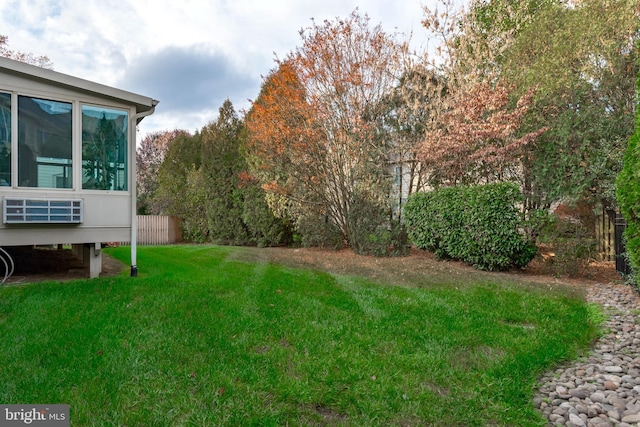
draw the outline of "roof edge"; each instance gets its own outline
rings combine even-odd
[[[130,103],[135,104],[138,112],[148,111],[154,108],[160,102],[155,99],[91,81],[66,74],[3,57],[0,57],[0,70],[4,70],[16,74],[22,74],[52,84],[80,90],[86,92]]]

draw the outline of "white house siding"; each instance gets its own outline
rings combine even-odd
[[[136,150],[135,119],[138,113],[145,115],[152,114],[157,102],[150,98],[7,59],[0,57],[0,92],[12,94],[11,159],[12,180],[10,185],[0,185],[0,205],[4,209],[3,203],[5,197],[32,199],[83,200],[83,221],[78,224],[60,224],[46,223],[10,224],[0,221],[0,246],[44,245],[65,243],[90,245],[98,249],[100,243],[131,240],[132,226],[135,216],[135,158]],[[125,191],[97,190],[83,190],[82,105],[124,111],[131,122],[128,126],[128,144],[126,164],[127,184]],[[71,157],[73,162],[69,164],[67,159],[36,157],[37,178],[29,183],[38,187],[19,186],[17,170],[21,165],[18,158],[18,143],[20,128],[17,117],[17,101],[19,96],[70,103],[72,107]],[[34,157],[30,157],[29,168],[33,168]],[[124,171],[118,171],[118,179],[122,180]],[[70,176],[63,176],[71,170]],[[132,251],[132,269],[134,256]],[[31,126],[24,125],[32,131]]]

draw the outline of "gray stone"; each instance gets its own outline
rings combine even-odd
[[[589,393],[587,391],[580,389],[573,389],[569,390],[569,392],[570,395],[579,399],[584,399],[589,396]]]
[[[562,416],[556,414],[552,414],[547,418],[553,423],[555,423],[560,420],[564,423],[565,420],[564,419]]]
[[[621,421],[627,423],[640,423],[640,414],[634,414],[630,415],[626,415],[623,417],[622,417]]]
[[[597,392],[590,395],[590,399],[594,402],[601,403],[605,403],[606,401],[605,395],[599,392]]]
[[[609,401],[615,408],[624,410],[626,407],[626,400],[618,397],[613,397],[613,396],[609,398]]]
[[[570,414],[569,417],[569,421],[575,425],[578,426],[583,427],[581,426],[586,426],[586,425],[583,419],[578,416],[574,414]]]
[[[640,427],[640,345],[640,298],[630,287],[611,283],[585,284],[587,301],[602,305],[608,318],[602,326],[607,332],[595,343],[588,356],[562,368],[556,368],[545,375],[541,380],[534,404],[553,425],[604,427],[608,426],[625,427]]]
[[[627,411],[629,411],[632,413],[640,413],[640,401],[637,401],[633,403],[628,403],[626,406]]]
[[[607,412],[607,416],[611,419],[613,419],[619,421],[620,421],[621,418],[619,412],[615,410],[611,410]]]
[[[597,407],[593,406],[589,406],[587,410],[587,414],[589,418],[594,418],[598,416],[600,412]]]
[[[540,397],[537,397],[533,399],[534,405],[534,407],[540,409],[541,405],[544,401],[544,398]]]
[[[564,417],[567,413],[567,411],[566,409],[561,407],[557,407],[552,411],[552,415],[553,414],[559,415]]]

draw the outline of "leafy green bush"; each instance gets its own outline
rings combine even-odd
[[[522,196],[517,186],[511,183],[499,183],[480,186],[465,186],[444,188],[427,193],[417,193],[411,196],[405,206],[404,216],[410,240],[418,247],[434,252],[438,257],[461,260],[483,270],[503,270],[515,267],[524,267],[532,260],[536,252],[535,244],[527,240],[522,231],[523,223],[518,207],[522,200]]]
[[[638,286],[637,278],[640,277],[637,273],[640,269],[640,71],[637,80],[637,98],[635,129],[634,135],[630,138],[624,158],[624,166],[617,178],[616,187],[617,199],[622,213],[627,222],[628,226],[624,234],[627,254],[633,271],[636,278],[636,286]]]

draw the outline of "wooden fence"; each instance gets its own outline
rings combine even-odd
[[[158,245],[179,243],[182,240],[181,235],[179,218],[172,216],[139,215],[137,218],[137,245]],[[131,242],[121,242],[127,244]]]
[[[596,212],[596,238],[597,252],[602,260],[607,261],[613,261],[616,259],[615,244],[615,211],[602,208]]]

